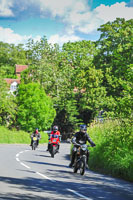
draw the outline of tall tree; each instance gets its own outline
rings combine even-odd
[[[18,105],[17,118],[17,122],[21,129],[28,131],[33,131],[37,126],[40,130],[44,130],[51,127],[53,121],[55,116],[55,109],[53,108],[53,104],[51,98],[46,95],[42,87],[37,83],[30,83],[28,84],[20,84],[19,86],[17,98]]]
[[[133,56],[132,52],[133,36],[132,28],[133,26],[133,20],[124,21],[126,20],[124,19],[117,18],[114,22],[109,22],[101,26],[98,30],[101,31],[101,35],[99,41],[97,42],[99,49],[97,56],[95,56],[94,62],[97,69],[101,69],[102,70],[104,75],[103,86],[106,87],[107,95],[107,99],[105,109],[110,110],[111,110],[116,113],[116,109],[118,115],[123,113],[124,114],[122,110],[120,109],[122,105],[124,109],[124,105],[125,99],[129,99],[129,103],[131,100],[131,96],[132,80],[131,75],[132,77],[132,65],[131,67]],[[129,117],[131,114],[131,112],[130,113],[128,111]],[[127,116],[127,112],[126,111],[125,116]],[[129,110],[131,111],[131,108]]]
[[[67,54],[67,59],[72,69],[71,78],[71,82],[72,88],[71,92],[75,92],[75,99],[77,102],[77,109],[79,112],[79,118],[83,120],[86,125],[90,121],[92,117],[94,117],[98,111],[102,108],[104,100],[105,95],[106,97],[106,92],[104,87],[101,87],[101,85],[103,77],[102,71],[100,69],[96,69],[93,63],[93,59],[96,54],[96,50],[94,42],[88,41],[79,41],[81,42],[77,42],[64,44],[63,49]],[[74,89],[75,87],[76,91]]]

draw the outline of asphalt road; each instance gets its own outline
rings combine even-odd
[[[36,200],[69,200],[67,199],[73,200],[77,199],[88,200],[133,200],[133,184],[122,180],[103,175],[87,170],[84,176],[81,176],[79,173],[75,174],[73,173],[71,168],[68,167],[69,163],[70,144],[66,143],[61,143],[60,153],[56,154],[54,158],[51,158],[50,154],[46,151],[47,145],[41,145],[34,151],[31,150],[30,146],[26,145],[9,145],[1,144],[0,147],[0,200],[15,200],[13,199],[27,200],[31,199]]]

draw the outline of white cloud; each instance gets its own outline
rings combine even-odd
[[[109,21],[114,21],[117,17],[122,18],[126,18],[124,19],[128,20],[133,18],[133,7],[126,7],[126,3],[122,2],[123,3],[117,3],[113,5],[109,6],[101,5],[92,11],[89,10],[89,8],[86,8],[85,12],[76,12],[76,10],[72,11],[68,17],[63,19],[66,23],[68,28],[74,31],[76,31],[76,30],[87,34],[97,29],[100,25],[105,23]]]
[[[114,21],[117,17],[124,18],[128,20],[133,18],[133,7],[126,6],[126,4],[124,1],[121,3],[117,3],[110,6],[106,6],[102,4],[93,10],[90,9],[88,2],[92,2],[92,0],[89,1],[87,0],[34,0],[0,0],[0,16],[13,16],[17,18],[19,16],[15,16],[15,14],[21,15],[23,11],[31,16],[33,15],[50,18],[55,18],[53,19],[58,20],[63,23],[65,28],[63,30],[64,36],[60,36],[57,34],[52,36],[49,40],[52,43],[63,43],[69,41],[75,41],[81,39],[75,35],[77,31],[81,33],[89,34],[96,30],[100,25],[105,23],[109,21]],[[4,29],[0,28],[0,38],[6,42],[12,43],[15,41],[18,43],[26,40],[31,36],[22,36],[18,34],[13,32],[13,30],[9,29]],[[36,40],[39,40],[41,36],[37,36]],[[15,13],[15,9],[17,12]],[[131,6],[131,1],[130,4]]]
[[[0,41],[7,43],[8,43],[12,44],[11,43],[15,44],[24,43],[30,38],[32,37],[30,36],[22,36],[16,33],[13,32],[15,31],[11,30],[13,29],[0,27]]]
[[[52,17],[59,17],[60,21],[64,23],[66,28],[64,30],[66,33],[73,34],[77,31],[88,34],[92,32],[97,29],[100,25],[105,23],[109,21],[114,21],[117,17],[121,18],[125,18],[126,20],[131,19],[133,18],[133,8],[131,7],[126,6],[126,2],[118,3],[114,4],[110,6],[106,6],[102,4],[95,9],[94,10],[90,10],[90,6],[86,3],[89,1],[83,0],[44,0],[46,1],[40,0],[41,9],[42,15],[47,13],[51,14]]]
[[[70,15],[68,14],[70,13],[74,10],[81,11],[79,12],[83,11],[84,12],[86,8],[87,2],[87,0],[44,0],[46,1],[42,0],[38,0],[38,3],[40,3],[41,10],[42,14],[46,15],[45,14],[46,11],[50,12],[53,17],[61,17],[63,18]]]
[[[104,24],[105,23],[109,21],[113,21],[117,18],[125,18],[125,20],[128,20],[133,18],[133,7],[126,7],[126,3],[124,2],[120,3],[117,3],[113,5],[109,6],[101,5],[95,9],[96,15],[96,17],[102,20],[103,20]]]
[[[61,46],[65,43],[69,41],[73,42],[81,40],[82,39],[77,36],[73,35],[65,35],[61,36],[61,35],[56,34],[52,36],[51,36],[48,41],[49,43],[53,44],[57,43]]]
[[[14,16],[14,15],[11,9],[9,9],[13,6],[12,1],[13,0],[0,0],[0,16],[4,17],[2,16],[6,17],[10,17]]]

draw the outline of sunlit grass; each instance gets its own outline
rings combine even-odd
[[[88,132],[92,140],[96,143],[96,147],[90,149],[90,155],[89,166],[94,170],[105,173],[113,175],[128,180],[133,181],[133,151],[132,147],[133,141],[132,127],[131,126],[130,121],[126,121],[121,122],[117,120],[109,120],[102,123],[92,123],[88,129]]]
[[[2,126],[0,126],[0,143],[3,144],[30,144],[31,139],[30,138],[30,134],[32,133],[23,132],[25,131],[10,130]],[[41,132],[41,137],[40,144],[47,143],[48,141],[48,137],[47,133]]]

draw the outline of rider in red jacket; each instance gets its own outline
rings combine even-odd
[[[61,136],[60,135],[60,131],[58,131],[58,127],[56,126],[54,126],[53,129],[53,131],[51,131],[51,136],[53,134]]]
[[[59,132],[58,127],[59,126],[54,126],[53,129],[53,131],[51,131],[49,139],[53,136],[51,135],[56,135],[60,136],[60,130]],[[48,142],[48,146],[47,151],[49,150],[50,144]],[[59,144],[58,146],[58,152],[59,150]],[[59,141],[60,139],[60,138],[59,136]]]

